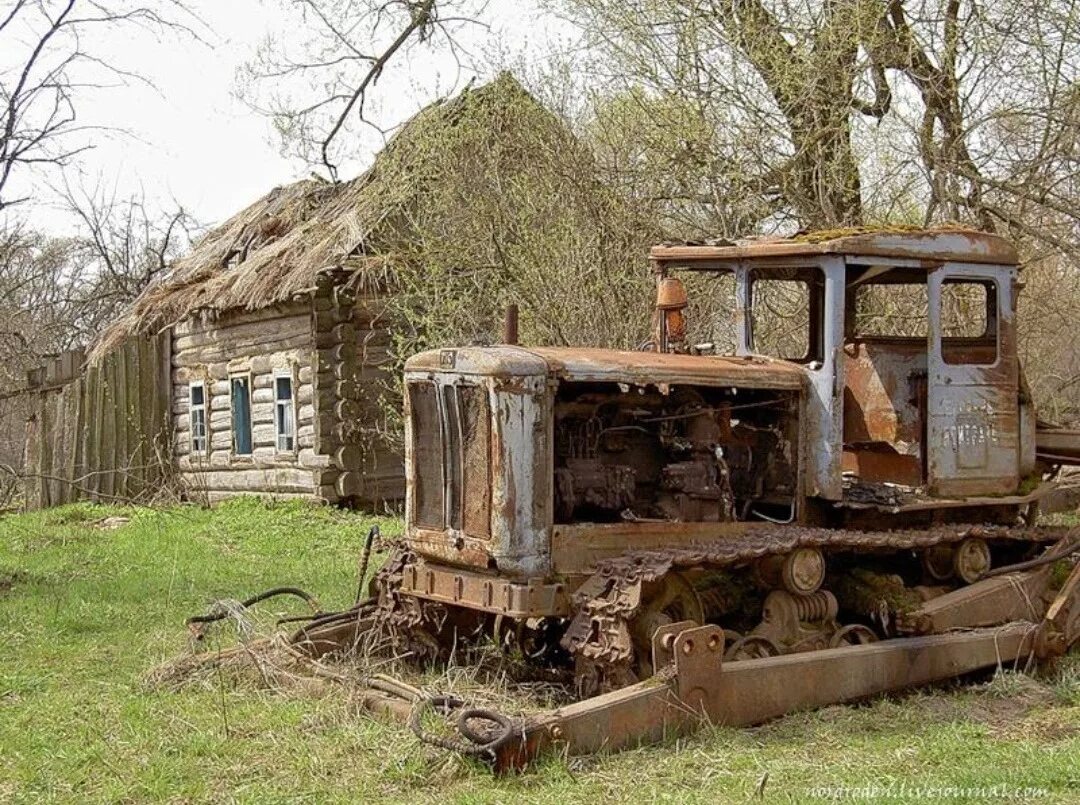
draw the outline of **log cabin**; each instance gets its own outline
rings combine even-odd
[[[377,506],[403,498],[405,477],[399,432],[397,380],[403,356],[395,351],[395,320],[386,310],[406,270],[413,279],[425,271],[417,221],[446,235],[454,260],[472,261],[462,271],[488,270],[489,257],[467,257],[456,245],[463,217],[488,227],[489,207],[514,204],[502,196],[507,186],[533,180],[550,196],[549,210],[572,210],[581,239],[568,238],[564,248],[581,250],[581,241],[612,252],[610,233],[634,231],[606,212],[617,204],[594,204],[589,189],[580,200],[570,195],[566,164],[571,149],[591,159],[564,124],[505,72],[491,82],[425,108],[400,129],[365,173],[350,181],[332,183],[313,178],[278,188],[208,233],[91,345],[91,363],[132,340],[168,332],[171,426],[176,475],[191,498],[211,503],[240,494],[319,500],[337,504]],[[491,232],[472,239],[513,241],[523,232],[560,224],[527,208],[509,225],[491,215]]]

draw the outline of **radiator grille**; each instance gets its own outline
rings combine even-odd
[[[409,389],[412,422],[414,495],[414,521],[416,525],[435,529],[452,528],[483,539],[490,536],[491,482],[490,472],[491,436],[490,405],[486,388],[474,385],[436,385],[428,383],[413,383]]]
[[[490,460],[490,410],[486,388],[475,386],[460,386],[458,392],[458,411],[460,416],[462,441],[462,496],[463,530],[471,536],[486,537],[490,535],[490,501],[491,495]]]
[[[416,524],[427,528],[440,529],[444,528],[444,498],[442,425],[435,385],[428,383],[416,383],[409,386],[409,396],[411,416],[413,459],[413,519]]]

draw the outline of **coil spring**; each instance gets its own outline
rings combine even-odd
[[[825,619],[835,614],[836,601],[834,596],[827,591],[820,590],[808,595],[791,595],[800,621],[816,621]]]

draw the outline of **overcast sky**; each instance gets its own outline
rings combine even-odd
[[[248,107],[237,95],[237,72],[270,32],[281,30],[281,18],[273,0],[191,0],[188,4],[205,23],[206,46],[178,36],[159,42],[151,36],[130,36],[94,43],[108,57],[118,57],[153,81],[154,89],[139,84],[98,92],[82,117],[93,124],[124,128],[125,132],[106,132],[95,137],[95,149],[82,160],[80,176],[70,170],[67,179],[89,186],[102,182],[122,196],[144,192],[149,202],[168,205],[173,198],[207,225],[217,223],[282,183],[306,176],[309,170],[298,161],[282,157],[269,121]],[[486,12],[492,30],[477,29],[465,34],[466,45],[476,54],[497,47],[514,58],[541,59],[553,41],[566,33],[566,27],[540,13],[532,0],[491,0]],[[373,111],[381,121],[400,122],[435,98],[463,85],[471,75],[449,59],[414,59],[398,64],[379,81]],[[68,220],[53,208],[40,204],[29,216],[37,226],[55,231],[69,227]],[[346,179],[368,163],[379,144],[375,134],[356,149],[356,159],[341,171]]]

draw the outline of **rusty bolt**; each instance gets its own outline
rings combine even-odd
[[[550,735],[553,740],[559,740],[563,737],[563,732],[562,728],[558,725],[553,725],[550,729]]]

